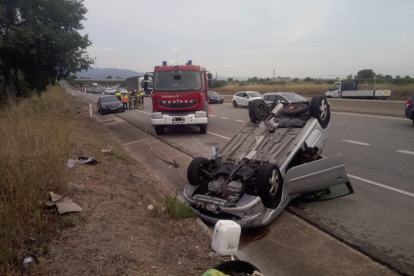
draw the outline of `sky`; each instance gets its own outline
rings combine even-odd
[[[87,34],[93,45],[87,49],[90,56],[97,59],[92,68],[108,68],[129,69],[141,72],[150,72],[164,60],[171,64],[184,64],[191,59],[194,64],[204,66],[209,71],[222,77],[272,77],[275,69],[275,76],[327,78],[344,77],[350,74],[355,74],[362,69],[373,69],[375,73],[394,75],[414,75],[414,0],[397,0],[391,1],[377,0],[353,1],[317,0],[309,1],[287,0],[209,0],[205,1],[193,0],[119,0],[115,1],[103,0],[85,0],[84,4],[88,11],[81,34]]]

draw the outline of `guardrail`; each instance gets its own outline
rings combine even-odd
[[[344,112],[361,113],[368,114],[372,114],[405,117],[405,101],[372,100],[361,100],[339,99],[333,99],[328,99],[331,106],[331,111]],[[234,95],[222,95],[228,103]]]

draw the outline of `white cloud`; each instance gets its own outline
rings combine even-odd
[[[179,51],[178,48],[172,48],[170,49],[173,53],[177,53]]]

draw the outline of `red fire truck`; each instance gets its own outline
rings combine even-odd
[[[202,134],[207,133],[207,128],[209,120],[208,93],[208,89],[212,89],[212,75],[204,67],[193,65],[190,59],[186,65],[169,65],[164,61],[162,66],[156,66],[153,72],[145,74],[144,79],[149,81],[149,75],[153,75],[153,90],[152,99],[153,109],[151,117],[151,122],[155,129],[157,135],[163,135],[166,127],[178,125],[194,125],[199,127]],[[144,88],[148,83],[144,81]]]

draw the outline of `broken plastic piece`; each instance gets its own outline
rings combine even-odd
[[[149,210],[153,210],[154,208],[154,206],[153,205],[149,205],[148,208]]]
[[[114,154],[112,149],[106,149],[108,150],[102,149],[102,151],[101,149],[102,153],[110,155],[113,155]]]

